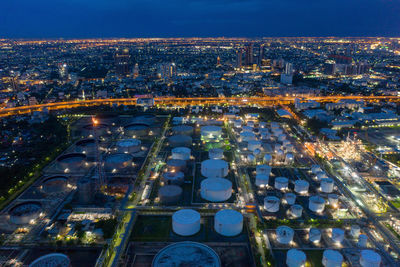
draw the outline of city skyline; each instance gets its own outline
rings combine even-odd
[[[236,0],[232,1],[223,0],[213,1],[204,0],[190,1],[177,0],[165,2],[156,0],[150,1],[108,1],[104,0],[98,1],[89,0],[81,1],[59,1],[55,5],[53,1],[43,0],[33,2],[23,0],[3,3],[0,13],[0,37],[5,38],[116,38],[124,37],[128,38],[141,37],[213,37],[222,36],[231,37],[326,36],[336,36],[340,37],[353,36],[399,36],[400,22],[397,16],[400,11],[400,1],[375,0],[361,1],[356,0],[348,1],[335,1],[334,3],[314,1],[261,1],[257,0],[245,1]]]

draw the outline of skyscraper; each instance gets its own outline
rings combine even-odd
[[[139,68],[138,63],[136,63],[133,70],[133,77],[136,78],[139,76]]]
[[[129,75],[130,71],[130,56],[129,51],[128,49],[124,49],[121,51],[117,51],[115,58],[116,74],[119,76],[125,76]]]
[[[236,67],[240,69],[242,66],[242,61],[243,53],[241,49],[237,51],[236,60]]]
[[[280,78],[281,83],[286,84],[292,84],[293,78],[293,67],[292,63],[287,62],[285,65],[285,69],[283,73],[281,75],[281,80]]]
[[[259,50],[258,63],[259,66],[262,66],[262,61],[264,57],[264,44],[260,44]]]
[[[253,63],[253,45],[254,44],[250,43],[246,45],[245,50],[245,66],[251,66]]]

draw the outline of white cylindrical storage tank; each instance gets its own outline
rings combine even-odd
[[[294,191],[297,193],[301,194],[305,194],[308,193],[309,185],[309,183],[307,181],[303,180],[296,180],[295,183]]]
[[[313,174],[317,174],[318,172],[322,171],[322,170],[319,165],[312,165],[311,170],[311,171]]]
[[[321,191],[325,193],[331,193],[333,191],[334,183],[332,179],[330,178],[324,178],[322,179],[321,180]]]
[[[336,194],[329,194],[328,197],[329,205],[334,206],[332,207],[337,207],[339,202],[339,196]]]
[[[278,226],[276,230],[276,236],[277,240],[280,244],[284,244],[286,245],[290,243],[293,239],[294,234],[294,230],[291,228],[287,226]]]
[[[344,230],[343,230],[339,228],[333,228],[331,234],[331,236],[332,242],[339,243],[341,243],[343,241],[344,237]]]
[[[200,213],[194,210],[190,209],[183,209],[174,213],[172,217],[172,227],[174,232],[179,235],[184,236],[190,236],[196,234],[200,229]]]
[[[217,178],[226,177],[228,174],[228,164],[226,161],[222,160],[218,160],[208,159],[210,160],[206,160],[201,163],[201,174],[206,177],[209,178]]]
[[[209,149],[208,153],[209,157],[209,159],[214,159],[214,160],[218,159],[222,159],[224,155],[223,153],[223,149],[217,148],[211,148],[213,149]]]
[[[201,127],[201,139],[204,140],[213,140],[218,139],[221,137],[222,133],[222,128],[218,126],[214,126],[210,125],[212,126],[205,126]]]
[[[288,152],[292,153],[294,150],[294,146],[291,144],[286,144],[284,148],[286,152]]]
[[[286,263],[288,267],[301,267],[305,265],[306,260],[306,256],[304,252],[296,249],[289,249],[287,253]]]
[[[296,195],[292,193],[285,193],[284,196],[284,198],[287,204],[290,205],[296,204],[295,203],[296,199]]]
[[[253,154],[248,154],[247,157],[247,162],[251,162],[250,163],[255,161],[256,158],[255,157]]]
[[[239,118],[238,120],[233,120],[233,126],[236,128],[241,128],[242,124],[242,122]]]
[[[173,172],[183,172],[186,168],[186,162],[185,160],[175,159],[171,159],[166,162],[166,163],[168,171]]]
[[[319,196],[311,196],[309,199],[309,209],[314,212],[323,212],[323,211],[325,207],[325,202],[324,198],[323,198]]]
[[[319,229],[315,228],[310,228],[309,233],[309,241],[313,243],[317,243],[320,242],[321,238],[321,231]]]
[[[192,139],[190,136],[184,135],[174,135],[170,137],[169,137],[168,141],[170,146],[173,147],[190,147],[192,144]]]
[[[288,178],[284,177],[276,177],[275,180],[275,188],[279,190],[286,190],[288,187]]]
[[[256,140],[256,137],[254,133],[252,132],[241,132],[240,135],[240,140],[243,142],[250,142],[248,141]]]
[[[178,125],[180,126],[176,126],[172,127],[172,130],[175,135],[192,135],[194,130],[192,126],[186,125]]]
[[[290,207],[290,211],[291,215],[295,218],[300,218],[302,215],[303,207],[301,205],[295,204]]]
[[[253,132],[254,130],[254,128],[250,126],[243,126],[242,129],[243,132]]]
[[[359,225],[353,224],[355,225],[351,225],[350,234],[353,238],[357,238],[360,234],[360,230],[361,230]]]
[[[161,203],[166,204],[168,205],[177,203],[181,198],[182,196],[183,191],[181,187],[176,185],[167,185],[160,187],[160,189],[158,191],[158,196],[160,200]]]
[[[265,164],[261,165],[257,165],[256,168],[256,174],[269,175],[270,175],[271,171],[272,168],[268,165],[264,165]]]
[[[316,174],[316,178],[319,182],[320,181],[325,178],[329,178],[328,177],[325,172],[321,171],[320,171]]]
[[[358,237],[358,241],[357,245],[360,247],[367,247],[367,243],[368,239],[367,235],[363,234],[360,234]]]
[[[264,209],[269,212],[275,212],[279,211],[279,209],[280,199],[274,196],[268,196],[264,198]]]
[[[162,174],[162,180],[167,184],[182,185],[184,182],[184,173],[182,172],[177,171],[176,173],[175,171],[169,172],[167,171]]]
[[[340,267],[342,266],[343,258],[342,254],[340,252],[333,250],[328,249],[324,251],[323,255],[322,264],[326,267]]]
[[[261,147],[261,142],[256,140],[250,140],[252,141],[248,141],[248,150],[253,151],[257,149],[260,149]]]
[[[191,153],[191,149],[186,147],[175,147],[177,148],[173,148],[171,152],[172,154],[172,159],[185,160],[190,160]]]
[[[214,228],[216,232],[224,236],[235,236],[241,233],[242,232],[243,224],[243,216],[240,212],[230,209],[226,209],[220,211],[215,214],[214,223]]]
[[[201,187],[200,191],[201,193],[201,197],[206,200],[214,202],[219,202],[228,200],[231,197],[232,193],[232,185],[231,181],[228,180],[223,178],[207,178],[201,182]]]
[[[256,186],[263,187],[267,186],[269,181],[269,175],[263,174],[257,174],[256,176],[256,180],[255,182]]]
[[[278,161],[282,161],[284,158],[284,154],[283,150],[279,149],[280,150],[277,150],[275,154],[277,162]]]
[[[263,159],[264,161],[264,163],[270,164],[272,160],[272,156],[269,154],[265,154]]]
[[[292,164],[294,161],[294,155],[292,153],[288,153],[287,155],[286,153],[285,159],[285,163],[288,164]]]
[[[379,267],[381,264],[381,257],[379,254],[372,250],[364,250],[361,252],[360,261],[360,265],[363,267]]]
[[[247,121],[247,126],[252,127],[256,126],[255,125],[254,121]]]

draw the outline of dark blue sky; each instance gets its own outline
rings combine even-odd
[[[201,37],[226,36],[248,37],[269,36],[400,36],[400,0],[0,0],[0,36],[12,38],[46,38],[61,37],[70,38],[101,37],[186,37],[197,36]]]

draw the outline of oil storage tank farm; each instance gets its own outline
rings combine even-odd
[[[45,255],[38,258],[31,263],[30,262],[29,267],[52,267],[50,266],[57,267],[69,267],[71,266],[71,262],[69,258],[69,257],[64,254],[58,253],[52,253]]]
[[[115,172],[119,170],[122,170],[130,166],[132,166],[133,156],[129,154],[123,153],[115,153],[113,154],[109,154],[105,157],[104,162],[104,166],[105,170],[111,172]]]
[[[78,171],[85,165],[87,156],[85,154],[81,153],[68,153],[70,154],[65,154],[57,158],[56,161],[59,169],[63,170],[64,171],[68,170],[74,172],[74,171]]]
[[[195,242],[187,241],[182,242],[174,243],[165,247],[157,253],[152,262],[152,267],[182,266],[199,267],[221,267],[220,259],[218,255],[214,250],[207,246],[203,244]]]
[[[207,178],[201,182],[200,189],[201,197],[206,200],[213,202],[219,202],[228,200],[231,197],[232,193],[232,185],[231,181],[228,180],[223,178]]]
[[[40,215],[42,211],[42,206],[40,202],[34,201],[27,201],[18,204],[14,206],[8,211],[10,217],[10,222],[17,225],[28,224],[33,220],[37,219]]]
[[[63,192],[67,189],[68,185],[68,177],[64,176],[52,176],[44,179],[40,187],[43,192],[47,194],[50,194]]]
[[[137,139],[124,139],[116,142],[116,147],[118,152],[123,153],[136,153],[140,151],[141,151],[141,141]]]
[[[210,160],[206,160],[201,163],[201,174],[206,177],[209,178],[217,178],[226,177],[228,174],[228,164],[226,161],[222,160],[218,160],[208,159]]]
[[[235,236],[241,233],[243,228],[243,216],[240,212],[230,209],[226,209],[220,211],[215,214],[214,221],[214,228],[216,232],[222,235],[227,236]]]
[[[188,147],[192,146],[192,139],[190,136],[184,135],[174,135],[170,137],[169,137],[168,141],[170,146],[173,147]]]
[[[184,236],[190,236],[196,234],[200,229],[200,220],[201,218],[200,213],[194,210],[190,209],[182,209],[180,210],[175,212],[172,216],[172,227],[174,232],[179,235]]]

